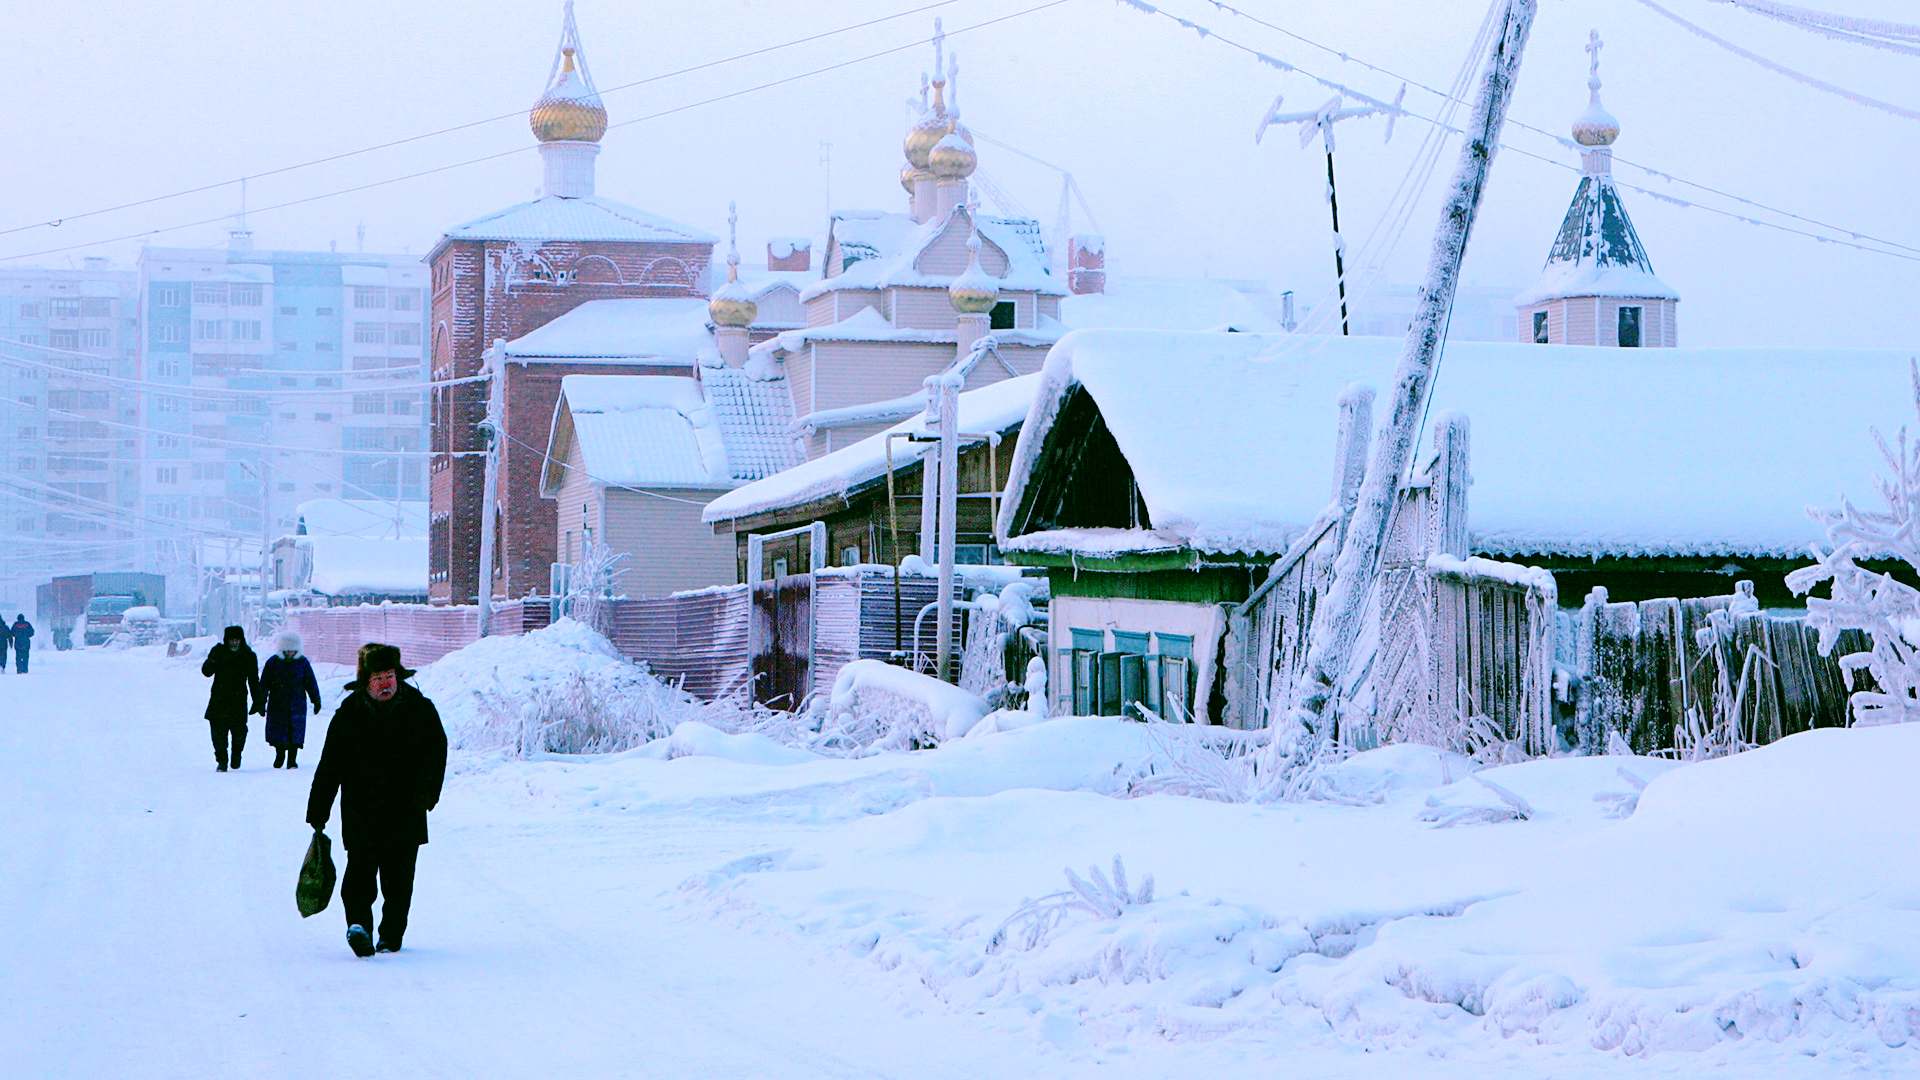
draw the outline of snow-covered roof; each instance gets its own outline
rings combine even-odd
[[[569,419],[572,439],[579,447],[583,470],[597,483],[618,487],[730,488],[734,484],[721,428],[696,379],[686,377],[575,375],[565,375],[556,415]],[[566,462],[568,425],[556,419],[548,451],[550,464]],[[550,469],[547,487],[558,488]]]
[[[571,197],[545,196],[482,216],[447,230],[444,237],[451,240],[608,241],[638,241],[711,245],[718,241],[715,236],[642,210],[598,196]]]
[[[612,362],[661,361],[692,366],[704,358],[711,363],[718,359],[708,319],[708,300],[696,297],[600,299],[585,303],[506,345],[506,357],[523,362],[556,359],[571,362],[601,360]]]
[[[753,354],[775,358],[798,351],[811,342],[823,341],[846,342],[894,342],[914,344],[957,344],[956,332],[912,327],[897,327],[875,309],[868,307],[836,323],[785,331],[752,347]],[[994,329],[992,334],[1003,345],[1050,348],[1066,330],[1058,321],[1042,316],[1037,327],[1029,329]]]
[[[919,266],[921,256],[951,229],[968,229],[968,211],[964,206],[919,225],[901,215],[840,216],[833,223],[835,241],[844,257],[857,251],[864,257],[845,266],[840,274],[813,282],[801,295],[803,300],[831,291],[899,287],[945,288],[956,273],[928,273]],[[1000,218],[982,214],[976,220],[983,245],[982,264],[988,263],[987,246],[1006,257],[1004,273],[990,267],[1002,290],[1065,296],[1066,291],[1051,273],[1037,224],[1029,219]]]
[[[1265,290],[1263,285],[1222,280],[1120,277],[1108,275],[1104,293],[1069,295],[1060,301],[1060,322],[1073,329],[1114,328],[1177,330],[1210,330],[1228,327],[1244,332],[1280,333],[1284,329],[1277,320],[1263,310],[1252,289]]]
[[[1593,296],[1679,300],[1678,294],[1656,276],[1611,178],[1603,174],[1583,176],[1539,280],[1513,300],[1516,307],[1526,307],[1557,299]]]
[[[1470,530],[1475,551],[1503,555],[1794,557],[1821,536],[1806,507],[1834,504],[1843,491],[1861,492],[1883,465],[1868,428],[1890,433],[1913,420],[1908,351],[1786,348],[1630,349],[1454,341],[1440,363],[1429,413],[1460,409],[1471,421]],[[1330,499],[1338,396],[1356,380],[1387,390],[1403,343],[1398,339],[1095,330],[1072,332],[1052,350],[1016,455],[999,525],[1003,534],[1013,526],[1034,462],[1072,387],[1088,392],[1134,473],[1153,528],[1079,536],[1039,533],[1006,540],[1008,550],[1276,552],[1323,511]]]
[[[784,378],[762,378],[762,365],[747,369],[723,367],[703,367],[701,377],[708,402],[719,424],[734,479],[749,482],[778,473],[805,459],[791,432],[794,416],[791,393]]]
[[[429,505],[422,501],[391,501],[325,498],[305,501],[294,507],[298,533],[309,535],[342,536],[373,538],[427,536]]]
[[[428,565],[429,541],[425,537],[381,538],[350,536],[311,535],[299,538],[298,545],[311,551],[310,589],[327,596],[425,596],[428,592]]]
[[[852,444],[719,496],[707,505],[702,520],[720,522],[805,504],[829,497],[841,497],[885,477],[888,434],[899,432],[926,434],[929,426],[923,413]],[[1021,423],[1029,412],[1041,377],[1037,374],[1011,378],[958,395],[960,430],[976,433],[1003,432]],[[894,440],[893,461],[896,471],[915,463],[935,445]]]

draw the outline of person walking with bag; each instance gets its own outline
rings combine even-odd
[[[257,660],[254,651],[246,644],[244,630],[238,626],[227,626],[222,642],[211,647],[202,667],[202,675],[214,678],[205,717],[209,722],[218,771],[238,770],[247,735],[247,719],[253,703],[261,702]]]
[[[316,715],[321,707],[321,696],[311,663],[302,653],[302,641],[297,631],[283,630],[277,638],[278,651],[266,661],[260,676],[262,699],[255,709],[266,716],[264,736],[275,749],[274,768],[297,768],[297,752],[304,744],[308,701]]]
[[[447,738],[436,708],[419,690],[403,681],[415,673],[403,666],[399,648],[374,642],[359,650],[357,677],[331,720],[311,788],[306,820],[317,832],[326,829],[337,792],[341,806],[341,836],[348,862],[339,884],[348,927],[347,942],[357,957],[400,950],[407,927],[419,847],[428,842],[427,815],[440,798],[447,760]],[[373,902],[382,890],[385,895],[377,945],[371,935]]]

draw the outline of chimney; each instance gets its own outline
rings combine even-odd
[[[1105,293],[1106,281],[1104,254],[1104,237],[1096,234],[1079,234],[1070,237],[1068,248],[1068,289],[1076,295]]]
[[[807,238],[774,238],[769,240],[767,247],[767,264],[769,271],[809,271],[811,240]]]

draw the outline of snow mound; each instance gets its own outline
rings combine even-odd
[[[983,719],[989,708],[982,698],[935,678],[878,660],[862,659],[848,663],[838,672],[829,704],[840,730],[850,733],[872,730],[875,736],[864,741],[884,749],[904,749],[963,737]]]
[[[415,683],[438,706],[453,749],[471,754],[526,758],[546,753],[587,754],[623,751],[668,734],[682,721],[702,714],[704,706],[690,695],[666,685],[623,657],[604,636],[576,621],[567,619],[522,636],[487,637],[420,670]]]

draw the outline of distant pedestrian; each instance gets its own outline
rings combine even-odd
[[[0,674],[6,670],[8,651],[12,641],[12,630],[4,621],[4,616],[0,614]]]
[[[253,705],[261,701],[258,664],[255,654],[246,643],[243,628],[229,625],[224,632],[222,642],[211,647],[202,666],[202,674],[214,678],[205,717],[209,721],[218,772],[228,771],[230,759],[232,769],[239,770],[247,733],[247,717]]]
[[[19,613],[11,628],[10,635],[15,656],[16,674],[28,674],[31,639],[34,635],[34,629],[26,619],[23,613]]]
[[[428,842],[427,813],[437,805],[444,778],[449,744],[435,706],[416,688],[403,682],[415,673],[403,667],[398,647],[375,643],[361,647],[356,679],[332,718],[312,785],[306,819],[317,832],[326,828],[337,791],[341,805],[341,837],[349,860],[339,888],[348,926],[347,942],[357,956],[399,951],[407,926],[419,846]],[[379,890],[386,892],[377,947],[371,935],[372,906]]]
[[[312,666],[302,652],[302,641],[298,632],[283,630],[277,638],[278,651],[266,661],[260,676],[260,685],[264,698],[255,709],[266,716],[264,736],[275,749],[274,768],[297,768],[297,752],[304,744],[308,701],[316,714],[321,706],[321,696]]]

